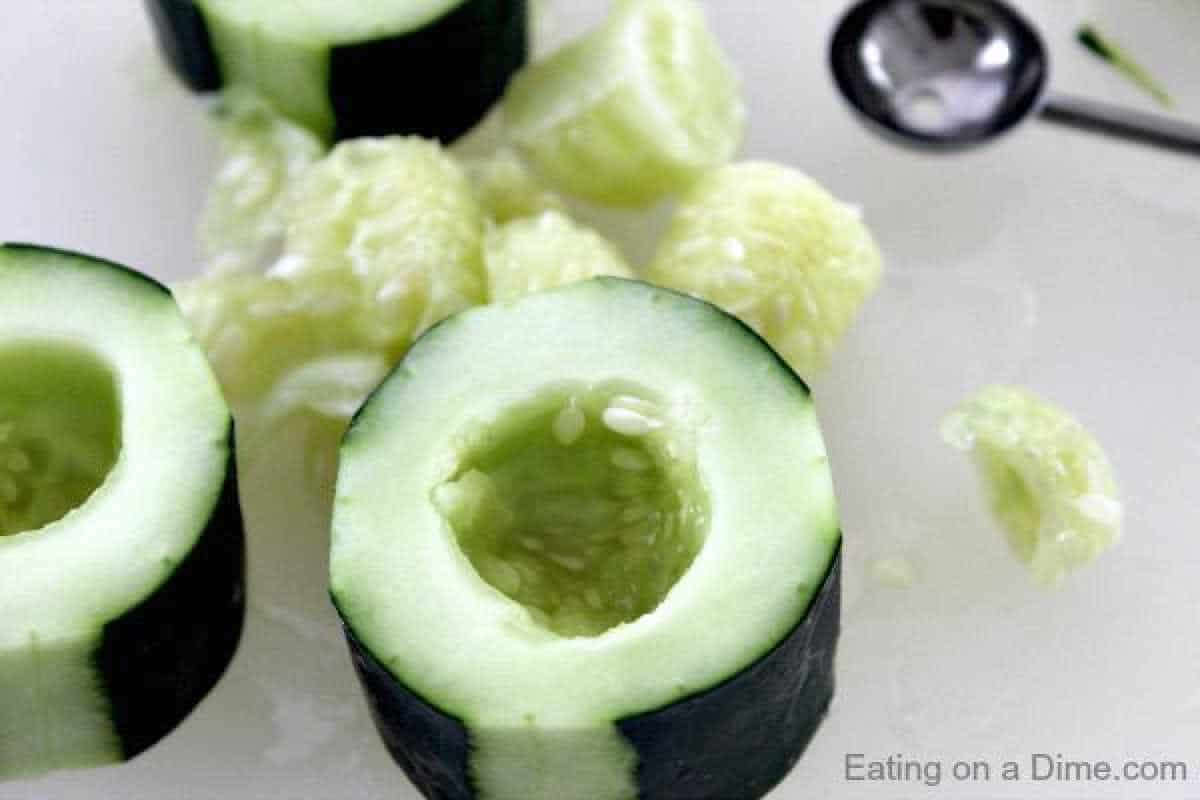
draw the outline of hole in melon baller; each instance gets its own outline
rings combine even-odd
[[[84,503],[111,471],[120,451],[121,411],[116,380],[107,365],[87,349],[66,343],[38,340],[0,343],[0,536],[35,531],[57,520]]]
[[[433,502],[450,526],[461,549],[483,581],[523,606],[540,625],[562,636],[593,636],[653,611],[690,566],[703,544],[708,524],[708,499],[697,471],[693,448],[685,429],[671,421],[667,405],[639,386],[610,384],[601,386],[558,386],[545,388],[532,399],[507,409],[496,420],[467,429],[459,441],[457,473],[434,489]]]

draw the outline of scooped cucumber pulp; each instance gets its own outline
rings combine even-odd
[[[1068,572],[1090,563],[1120,540],[1123,510],[1110,461],[1096,438],[1067,411],[1023,387],[998,385],[985,387],[947,415],[942,426],[943,437],[950,445],[972,453],[994,514],[1003,526],[1015,555],[1029,566],[1036,580],[1046,585],[1059,584]]]
[[[331,2],[327,0],[147,0],[158,37],[169,63],[186,83],[199,90],[244,85],[262,95],[289,117],[328,141],[392,133],[412,133],[451,141],[472,127],[501,95],[510,75],[525,62],[527,15],[525,0],[381,0],[369,3]]]
[[[862,304],[876,289],[883,269],[879,249],[857,210],[838,201],[812,179],[787,166],[766,162],[739,162],[706,173],[684,195],[645,275],[652,282],[711,301],[755,328],[805,379],[814,379],[827,364],[838,341],[850,327]]]
[[[693,0],[619,0],[602,26],[518,72],[506,92],[501,106],[510,140],[557,189],[597,203],[616,206],[644,206],[689,186],[702,172],[728,162],[741,144],[745,113],[736,74],[708,27],[703,8]]]
[[[707,303],[634,281],[601,277],[456,314],[421,337],[357,415],[342,444],[333,521],[330,588],[378,726],[391,753],[428,798],[570,799],[759,797],[782,779],[814,733],[833,694],[832,665],[837,635],[839,533],[828,464],[807,387],[754,333]]]
[[[632,278],[633,272],[615,246],[598,233],[574,223],[564,213],[550,210],[533,217],[518,219],[496,226],[489,226],[483,238],[483,261],[488,280],[488,294],[490,302],[505,302],[526,293],[603,275]]]
[[[154,281],[117,265],[76,254],[25,245],[1,245],[0,252],[0,573],[0,779],[131,759],[167,735],[195,708],[223,673],[238,643],[243,615],[243,534],[233,462],[231,420],[214,378],[170,294]]]

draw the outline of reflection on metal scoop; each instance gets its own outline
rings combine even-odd
[[[1004,132],[1035,111],[1049,121],[1200,155],[1200,127],[1162,116],[1046,92],[1050,61],[1044,44],[1033,26],[1007,4],[994,0],[864,0],[852,6],[837,26],[831,42],[830,61],[836,84],[853,108],[885,135],[909,145],[936,150],[953,150],[980,144]]]

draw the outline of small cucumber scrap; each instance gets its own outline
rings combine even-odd
[[[942,426],[943,439],[956,448],[973,453],[994,511],[1007,533],[1009,542],[1017,556],[1029,565],[1037,581],[1056,585],[1071,570],[1089,563],[1120,540],[1123,511],[1109,460],[1096,439],[1067,412],[1022,387],[992,386],[979,392],[946,417]]]
[[[814,180],[786,166],[762,162],[744,162],[720,168],[704,176],[685,194],[646,274],[650,281],[712,302],[750,325],[803,376],[809,379],[824,367],[836,343],[852,323],[862,303],[876,289],[883,269],[879,250],[857,210],[838,201]]]
[[[325,148],[313,134],[278,114],[264,101],[245,90],[231,90],[223,95],[217,108],[215,118],[223,159],[211,187],[200,229],[200,237],[208,271],[216,273],[235,271],[262,271],[278,252],[285,231],[284,210],[290,186],[323,155]]]
[[[709,29],[701,6],[692,0],[619,0],[611,16],[601,28],[516,74],[501,104],[512,141],[558,189],[604,205],[645,205],[687,186],[702,171],[730,161],[742,141],[744,110],[736,74]]]
[[[555,211],[548,211],[537,217],[517,220],[489,230],[484,239],[484,258],[489,280],[490,302],[501,302],[514,299],[524,294],[603,275],[632,278],[633,272],[614,245],[595,232],[575,224],[563,214]]]

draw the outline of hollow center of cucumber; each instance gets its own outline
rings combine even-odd
[[[562,636],[593,636],[653,611],[690,566],[705,539],[709,503],[697,472],[694,453],[685,432],[672,422],[665,404],[637,386],[571,387],[543,391],[537,398],[507,410],[500,418],[467,433],[462,440],[458,472],[434,491],[434,502],[452,529],[460,547],[483,580],[524,607],[540,625]]]
[[[111,370],[96,355],[81,347],[49,341],[25,341],[0,346],[0,536],[37,530],[59,519],[82,504],[98,488],[115,464],[121,445],[121,410],[117,383]]]

